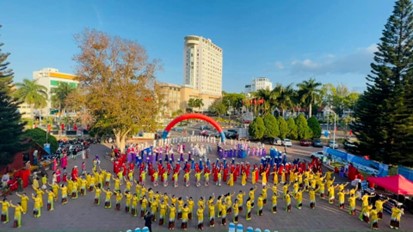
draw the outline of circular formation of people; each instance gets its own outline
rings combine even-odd
[[[22,227],[22,217],[28,213],[29,201],[33,201],[31,214],[36,218],[41,217],[43,209],[53,211],[56,203],[65,205],[87,194],[94,194],[94,204],[101,205],[105,209],[121,210],[134,217],[143,217],[146,225],[151,231],[151,224],[155,222],[173,231],[176,227],[187,230],[189,220],[196,220],[198,229],[203,230],[205,226],[226,225],[229,221],[235,223],[243,216],[247,221],[263,215],[265,210],[264,206],[270,203],[270,213],[275,214],[280,211],[279,201],[283,201],[282,210],[289,213],[295,208],[299,210],[306,206],[316,210],[316,200],[325,200],[334,205],[338,199],[338,207],[344,210],[347,204],[348,215],[356,215],[357,195],[357,187],[349,188],[348,183],[335,183],[334,174],[330,171],[323,173],[320,165],[315,165],[304,162],[285,163],[277,162],[269,162],[269,159],[261,159],[261,163],[253,164],[218,158],[214,163],[205,157],[196,162],[181,144],[166,144],[152,151],[154,159],[145,158],[143,153],[136,152],[137,146],[129,146],[126,153],[122,155],[116,147],[112,148],[113,172],[100,167],[101,160],[97,155],[90,164],[90,169],[86,168],[87,157],[82,153],[84,160],[80,168],[74,165],[68,174],[68,155],[66,150],[62,150],[62,158],[54,159],[52,166],[53,174],[49,179],[47,175],[35,177],[32,184],[34,192],[30,197],[25,193],[16,193],[21,202],[15,203],[4,198],[2,202],[1,220],[4,224],[9,222],[9,208],[14,208],[14,216],[13,227]],[[194,199],[190,197],[172,195],[166,192],[162,193],[151,188],[160,185],[164,186],[165,190],[183,185],[187,187],[191,185],[201,188],[213,185],[218,188],[224,185],[232,186],[237,185],[245,186],[250,182],[254,187],[240,191]],[[379,221],[383,215],[383,205],[387,200],[376,200],[373,206],[369,204],[370,195],[366,194],[361,197],[361,209],[359,219],[369,224],[372,229],[378,229]],[[390,227],[398,230],[403,209],[397,206],[392,208]],[[173,154],[167,153],[175,146],[179,158],[173,158]],[[303,202],[303,195],[308,195],[309,202]],[[257,184],[263,185],[261,190],[257,190]],[[295,207],[292,206],[294,200]]]

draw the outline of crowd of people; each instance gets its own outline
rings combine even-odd
[[[151,228],[152,222],[158,221],[161,226],[167,224],[168,229],[173,230],[178,220],[183,231],[188,228],[188,223],[196,217],[198,228],[203,231],[206,213],[208,226],[213,227],[218,219],[222,225],[226,225],[228,219],[237,224],[240,217],[244,217],[247,221],[263,215],[266,211],[264,206],[270,204],[267,208],[273,214],[277,213],[279,199],[283,202],[283,209],[289,214],[293,209],[292,202],[295,201],[295,208],[299,210],[306,205],[312,209],[316,209],[316,199],[325,199],[331,204],[335,204],[338,199],[337,207],[344,210],[347,201],[349,215],[355,215],[357,202],[356,188],[349,189],[346,183],[336,183],[333,172],[322,172],[321,168],[316,161],[310,163],[297,161],[292,163],[284,162],[273,162],[268,158],[263,158],[260,163],[252,164],[245,162],[240,163],[235,160],[217,159],[214,163],[207,159],[199,159],[196,163],[190,152],[185,154],[185,149],[179,144],[180,155],[173,159],[170,153],[163,154],[161,149],[155,150],[154,159],[147,159],[130,147],[125,154],[121,154],[118,148],[114,148],[113,171],[107,170],[100,167],[100,158],[96,155],[88,170],[85,156],[80,171],[77,166],[73,166],[70,173],[65,172],[68,166],[67,155],[63,154],[62,159],[54,161],[52,168],[53,173],[50,179],[45,175],[34,179],[32,186],[35,192],[30,196],[24,193],[17,195],[21,201],[16,204],[4,198],[0,203],[2,204],[1,221],[6,224],[9,220],[9,207],[14,208],[14,227],[20,227],[22,223],[22,216],[28,212],[28,201],[33,201],[32,213],[35,218],[41,217],[41,213],[44,207],[43,201],[46,194],[46,210],[53,211],[55,203],[59,201],[62,205],[94,191],[94,204],[101,205],[106,209],[112,209],[112,198],[115,203],[115,210],[122,210],[135,217],[143,217],[147,226]],[[254,187],[236,192],[231,191],[222,195],[203,196],[195,199],[189,196],[176,196],[167,193],[168,186],[178,187],[181,183],[187,187],[193,184],[201,189],[205,186],[214,185],[218,188],[225,185],[230,186],[238,185],[246,186],[248,182]],[[374,229],[378,229],[378,223],[383,214],[383,205],[385,201],[377,200],[373,206],[369,200],[370,195],[363,195],[359,219],[366,222]],[[403,212],[402,208],[395,206],[392,210],[390,226],[397,229]],[[160,183],[166,188],[164,193],[151,189]],[[304,202],[304,195],[308,196],[308,202]],[[259,184],[262,186],[259,191],[256,186]],[[63,174],[59,171],[63,167]]]

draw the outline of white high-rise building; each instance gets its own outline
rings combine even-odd
[[[259,77],[254,79],[253,79],[252,83],[247,85],[245,85],[245,90],[243,90],[247,93],[253,92],[257,91],[261,89],[266,89],[271,90],[273,89],[272,82],[267,78],[263,77]]]
[[[222,96],[222,79],[223,57],[223,52],[221,48],[216,45],[209,39],[204,38],[200,36],[190,35],[185,37],[184,48],[184,84],[197,90],[202,94],[206,94],[214,96]]]

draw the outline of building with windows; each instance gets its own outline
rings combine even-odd
[[[206,112],[211,104],[216,100],[220,98],[220,96],[211,95],[202,93],[198,90],[190,86],[184,85],[182,86],[174,84],[166,83],[159,83],[160,90],[163,97],[163,112],[165,116],[171,117],[175,113],[179,111],[184,112],[189,108],[188,103],[190,98],[197,99],[201,99],[204,105],[200,108],[193,109],[196,111],[201,111]]]
[[[205,94],[213,96],[222,96],[222,79],[223,57],[223,52],[221,48],[216,45],[209,39],[200,36],[190,35],[185,37],[184,46],[184,85],[197,90],[201,94]]]
[[[52,105],[52,100],[51,100],[53,93],[53,89],[58,87],[59,83],[67,83],[71,86],[75,88],[79,85],[79,81],[76,80],[76,76],[72,74],[63,73],[58,71],[58,69],[52,68],[44,68],[36,72],[35,70],[33,73],[33,78],[37,83],[46,87],[47,89],[48,96],[47,105],[43,110],[42,108],[42,115],[50,115],[52,110],[53,110]]]
[[[260,77],[253,79],[251,84],[249,84],[245,85],[244,93],[249,93],[257,91],[261,89],[265,89],[272,90],[273,88],[272,82],[271,82],[269,78],[264,77]]]

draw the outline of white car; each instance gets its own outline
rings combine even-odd
[[[319,152],[315,152],[311,153],[311,158],[315,157],[320,159],[321,160],[326,156],[328,155],[326,153],[322,151],[317,151]]]
[[[339,146],[337,142],[337,141],[330,140],[329,143],[329,145],[328,145],[330,148],[337,149]]]
[[[282,141],[282,145],[284,146],[291,147],[292,145],[292,143],[290,139],[285,139]]]

